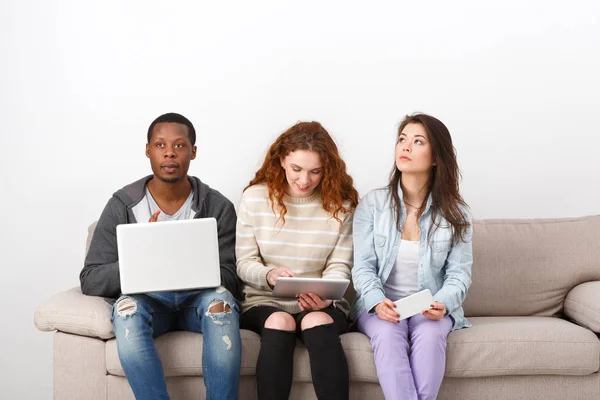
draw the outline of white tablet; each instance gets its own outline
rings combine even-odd
[[[294,298],[301,293],[314,293],[318,295],[324,300],[340,300],[343,296],[351,281],[344,279],[303,278],[293,277],[279,277],[272,292],[272,297],[289,298]]]
[[[434,301],[433,297],[429,289],[424,290],[414,294],[398,300],[394,302],[395,306],[395,310],[400,316],[400,320],[408,318],[414,315],[418,314],[422,311],[430,308]]]

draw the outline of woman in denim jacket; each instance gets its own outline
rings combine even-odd
[[[440,120],[425,114],[417,114],[405,117],[399,127],[394,164],[388,187],[371,191],[360,202],[354,214],[354,265],[352,276],[357,295],[350,317],[355,320],[359,331],[369,336],[373,348],[378,377],[386,399],[435,399],[441,385],[445,369],[446,339],[450,331],[470,326],[464,315],[462,305],[471,282],[472,250],[472,222],[466,204],[459,193],[459,171],[449,131]],[[412,317],[400,320],[400,316],[395,310],[393,302],[424,289],[430,289],[435,301],[431,307]]]

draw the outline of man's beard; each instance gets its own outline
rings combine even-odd
[[[182,180],[184,178],[182,177],[176,177],[168,178],[160,177],[159,175],[159,179],[164,182],[167,183],[176,183]]]

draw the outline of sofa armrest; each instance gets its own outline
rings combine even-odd
[[[564,307],[564,312],[567,317],[573,320],[580,325],[585,327],[597,333],[600,333],[600,281],[593,281],[584,283],[576,286],[569,292],[565,300]]]
[[[83,295],[79,287],[58,293],[51,297],[38,307],[35,312],[34,319],[35,326],[42,331],[52,331],[57,330],[62,332],[104,339],[109,339],[114,337],[113,326],[111,319],[112,306],[103,298],[92,296]]]

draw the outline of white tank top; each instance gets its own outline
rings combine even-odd
[[[418,291],[418,277],[419,249],[420,241],[413,241],[401,240],[396,260],[388,278],[384,285],[384,289],[386,297],[393,301],[403,298]]]

